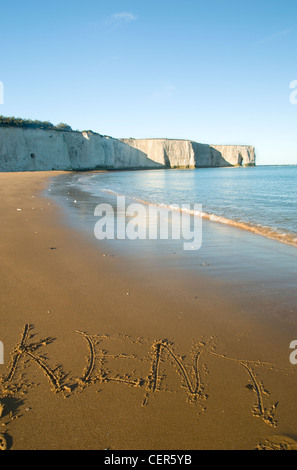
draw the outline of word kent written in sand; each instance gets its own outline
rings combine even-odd
[[[162,392],[177,393],[181,388],[184,392],[188,403],[192,405],[198,405],[202,413],[207,411],[206,404],[211,392],[204,381],[209,372],[207,366],[208,359],[213,358],[238,365],[242,372],[240,376],[248,381],[246,388],[252,392],[255,400],[251,400],[251,411],[253,416],[262,419],[264,423],[274,427],[277,427],[276,414],[278,402],[274,404],[269,403],[269,393],[265,388],[254,369],[263,368],[273,371],[273,364],[256,361],[241,360],[216,353],[215,338],[211,337],[208,341],[203,340],[195,342],[190,352],[191,363],[186,363],[186,356],[180,356],[176,351],[173,343],[167,340],[151,341],[147,339],[120,335],[113,336],[105,335],[89,335],[83,332],[76,331],[87,344],[87,364],[80,377],[70,378],[63,370],[62,366],[50,367],[44,353],[44,347],[48,346],[54,342],[55,338],[50,337],[32,342],[35,335],[31,334],[32,327],[27,324],[24,328],[20,343],[13,349],[6,376],[0,376],[0,400],[6,397],[13,397],[22,390],[26,390],[35,384],[24,382],[22,375],[17,379],[17,370],[35,365],[40,369],[49,382],[54,393],[59,394],[65,398],[70,398],[75,392],[82,392],[85,387],[98,384],[109,384],[114,383],[124,386],[139,388],[142,393],[142,397],[139,402],[141,406],[147,406],[152,398]],[[114,353],[109,352],[110,348],[117,349]],[[121,352],[124,345],[128,352]],[[42,349],[42,354],[38,354],[38,349]]]

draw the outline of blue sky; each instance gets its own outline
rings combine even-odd
[[[33,119],[48,120],[54,123],[66,122],[76,129],[91,129],[97,132],[115,137],[147,138],[152,137],[185,138],[212,144],[250,144],[256,147],[259,164],[297,164],[297,105],[290,104],[290,83],[297,78],[296,46],[297,42],[297,0],[236,0],[182,0],[137,0],[132,1],[64,0],[45,2],[34,0],[1,2],[0,80],[4,83],[4,104],[0,105],[0,114]]]

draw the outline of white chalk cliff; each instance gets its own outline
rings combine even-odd
[[[208,167],[245,166],[254,166],[256,160],[254,147],[242,145],[226,145],[224,146],[203,144],[188,140],[156,139],[120,139],[125,143],[145,153],[148,158],[169,168],[187,167],[191,168]]]
[[[72,170],[105,169],[130,169],[155,168],[160,166],[156,162],[150,161],[144,153],[127,145],[119,140],[97,134],[90,131],[86,132],[75,132],[9,127],[0,127],[0,171],[4,172],[23,171]]]
[[[255,165],[255,152],[253,147],[247,146],[218,146],[203,144],[186,140],[154,139],[116,139],[98,134],[90,131],[82,132],[49,130],[12,127],[0,127],[0,171],[4,172],[19,171],[75,170],[83,170],[106,169],[110,170],[123,169],[142,169],[187,167],[191,168],[245,165]]]

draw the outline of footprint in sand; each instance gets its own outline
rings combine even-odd
[[[256,446],[256,450],[281,450],[279,451],[288,450],[297,450],[297,441],[296,441],[291,438],[284,436],[273,436],[261,442]]]

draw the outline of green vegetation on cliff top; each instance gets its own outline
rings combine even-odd
[[[57,125],[53,125],[50,121],[29,120],[20,118],[0,116],[0,127],[15,127],[24,128],[41,129],[45,130],[66,131],[73,131],[71,127],[65,123],[61,123]]]

